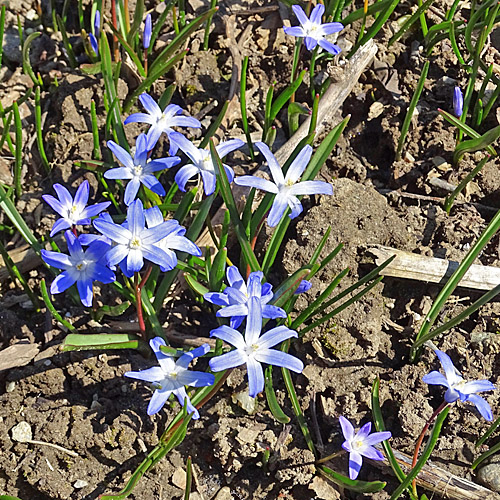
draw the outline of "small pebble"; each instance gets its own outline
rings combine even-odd
[[[15,388],[15,381],[9,381],[6,383],[6,387],[5,389],[7,393],[13,392]]]
[[[78,480],[73,484],[74,488],[79,489],[86,487],[89,483],[87,481],[83,480]]]
[[[21,443],[28,442],[32,440],[32,431],[30,425],[26,421],[22,421],[11,429],[12,435],[13,440]]]
[[[483,467],[478,471],[477,476],[478,481],[490,489],[496,492],[500,492],[500,463],[491,463]]]

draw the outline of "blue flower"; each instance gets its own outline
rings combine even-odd
[[[102,202],[86,207],[89,196],[89,184],[86,179],[78,188],[76,193],[74,199],[65,187],[57,183],[53,185],[54,189],[57,193],[58,199],[50,195],[41,195],[45,202],[51,206],[62,218],[56,221],[51,231],[50,237],[62,230],[70,228],[75,225],[85,225],[91,223],[91,217],[96,216],[110,205],[110,202]]]
[[[372,446],[392,437],[389,431],[370,433],[372,427],[370,422],[366,424],[356,433],[351,423],[344,417],[340,415],[339,420],[345,440],[342,446],[345,450],[349,452],[349,476],[351,480],[357,479],[362,463],[362,456],[374,460],[384,460],[383,454]]]
[[[455,88],[454,86],[453,99],[453,104],[454,114],[458,117],[460,118],[463,112],[463,95],[461,90],[460,87],[456,86]]]
[[[262,317],[273,319],[280,318],[286,318],[287,314],[282,308],[267,304],[273,299],[272,285],[268,283],[261,284],[264,274],[260,271],[250,273],[247,285],[236,266],[230,266],[227,270],[227,279],[230,286],[226,287],[222,293],[215,292],[211,292],[204,295],[205,300],[223,307],[216,314],[217,317],[230,317],[230,324],[231,328],[237,329],[248,314],[251,297],[257,297],[260,301],[262,309]]]
[[[207,196],[211,195],[215,191],[216,185],[216,169],[213,163],[210,151],[202,148],[197,148],[187,139],[181,134],[177,132],[172,132],[169,139],[174,143],[188,156],[192,163],[184,166],[178,171],[175,177],[175,181],[178,185],[180,190],[185,192],[185,186],[188,180],[199,173],[203,179],[204,189]],[[219,144],[216,148],[219,158],[223,158],[229,153],[241,147],[245,143],[241,140],[237,139],[233,139]],[[234,172],[228,165],[224,165],[224,168],[230,184],[234,178]]]
[[[339,54],[341,50],[338,46],[326,40],[324,36],[341,31],[344,27],[341,23],[335,22],[322,24],[321,22],[325,9],[324,5],[318,3],[311,13],[310,18],[307,17],[303,9],[298,5],[293,5],[292,8],[301,25],[296,27],[284,27],[285,33],[292,36],[305,38],[305,44],[307,49],[311,51],[318,45],[324,49],[334,55]]]
[[[166,272],[177,266],[177,256],[174,250],[185,252],[195,256],[201,257],[202,253],[198,246],[185,236],[186,230],[177,220],[171,219],[165,222],[159,208],[155,206],[145,211],[145,217],[148,228],[154,228],[165,223],[168,227],[168,231],[165,237],[158,241],[155,246],[164,251],[168,258],[168,266],[160,265],[161,271]]]
[[[485,391],[495,390],[495,386],[489,380],[482,380],[466,382],[453,364],[449,356],[436,348],[435,352],[440,361],[446,375],[444,375],[437,371],[433,371],[423,377],[424,382],[431,385],[441,385],[447,387],[444,398],[447,403],[452,403],[460,399],[461,402],[468,401],[474,404],[482,416],[489,421],[493,420],[492,412],[488,403],[481,397],[476,394]]]
[[[175,156],[148,161],[148,151],[146,135],[141,133],[137,138],[134,158],[123,148],[111,140],[106,143],[108,147],[119,161],[124,165],[124,167],[112,168],[104,173],[104,177],[108,179],[115,179],[130,180],[125,190],[124,202],[128,206],[133,202],[138,192],[141,183],[149,189],[160,196],[165,196],[165,190],[153,173],[174,166],[180,162],[180,158]]]
[[[311,289],[312,285],[312,284],[310,281],[306,280],[302,280],[298,287],[294,293],[296,295],[307,292],[307,291]]]
[[[167,253],[155,244],[167,236],[171,231],[171,226],[168,221],[151,228],[145,228],[145,216],[141,200],[136,200],[128,207],[126,227],[98,219],[94,220],[94,225],[97,230],[117,243],[107,254],[107,262],[109,267],[119,264],[122,271],[127,277],[132,277],[134,273],[141,270],[146,259],[165,268],[171,269],[171,259]]]
[[[236,349],[210,360],[209,365],[212,371],[218,372],[246,364],[249,384],[249,397],[256,397],[264,388],[264,375],[261,363],[283,367],[298,373],[302,372],[304,366],[301,360],[287,353],[270,348],[288,339],[298,336],[296,332],[284,326],[273,328],[261,336],[262,322],[262,307],[260,297],[252,296],[249,301],[249,309],[244,336],[236,330],[227,326],[222,326],[210,332],[210,336],[219,338],[236,347]]]
[[[109,248],[108,244],[102,241],[93,241],[85,252],[78,238],[70,231],[66,231],[65,235],[68,245],[69,255],[53,251],[41,250],[42,258],[47,264],[53,267],[65,270],[58,275],[52,283],[50,290],[52,294],[57,294],[63,292],[76,282],[79,295],[83,304],[88,307],[92,306],[93,290],[93,282],[98,281],[105,283],[110,283],[116,280],[114,273],[110,269],[105,266],[105,255]]]
[[[192,404],[189,397],[186,392],[185,386],[200,387],[209,386],[213,384],[215,379],[212,374],[199,371],[188,371],[188,366],[193,359],[205,355],[210,349],[209,345],[205,344],[182,355],[176,362],[172,356],[167,355],[160,350],[160,346],[166,346],[165,341],[160,337],[156,337],[150,341],[150,345],[156,355],[159,365],[142,371],[134,371],[126,372],[124,376],[152,383],[155,389],[147,410],[148,415],[152,415],[158,412],[164,405],[172,393],[176,396],[179,402],[182,406],[186,405],[188,413],[193,413],[193,419],[198,419],[199,415],[198,411]]]
[[[93,50],[96,55],[98,55],[98,41],[100,30],[100,11],[96,10],[95,14],[94,23],[93,28],[94,26],[94,32],[89,34],[90,43]]]
[[[302,212],[303,208],[297,196],[301,195],[324,194],[333,195],[333,188],[329,183],[322,181],[311,181],[297,182],[308,164],[312,154],[312,147],[308,144],[300,151],[295,159],[290,166],[285,177],[279,164],[267,145],[262,142],[256,142],[255,144],[267,160],[274,182],[259,177],[251,176],[243,176],[236,178],[234,182],[239,185],[252,187],[272,193],[276,195],[272,206],[268,216],[268,225],[272,227],[277,225],[286,209],[288,205],[291,210],[290,218],[295,218]]]
[[[147,134],[148,150],[153,149],[162,133],[166,133],[170,141],[170,135],[173,131],[173,127],[185,127],[200,128],[201,124],[197,119],[187,116],[179,116],[183,111],[180,106],[173,104],[169,104],[163,111],[149,94],[143,93],[138,98],[148,113],[135,113],[129,116],[124,122],[126,124],[134,122],[145,123],[152,125]],[[178,147],[171,142],[170,147],[169,154],[174,155],[177,151]]]
[[[149,12],[146,17],[144,29],[143,34],[143,47],[146,51],[149,48],[151,39],[152,31],[152,24],[151,15]]]

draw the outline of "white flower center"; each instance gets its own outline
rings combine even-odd
[[[199,165],[199,169],[213,173],[215,172],[214,165],[211,156],[210,152],[206,152],[203,156],[203,157]]]
[[[79,218],[80,213],[78,208],[76,205],[72,205],[71,208],[68,209],[68,219],[69,219],[74,223],[76,223]]]
[[[135,165],[133,169],[133,175],[138,176],[138,177],[142,175],[143,171],[143,167],[140,165]]]
[[[290,187],[294,185],[294,181],[290,179],[288,179],[287,181],[286,179],[285,185],[286,187]]]
[[[257,344],[253,344],[250,346],[246,346],[245,351],[245,352],[249,357],[253,356],[258,349],[259,349],[259,345]]]
[[[357,450],[364,447],[364,444],[362,440],[354,440],[353,442],[352,440],[351,447],[355,450]]]
[[[463,379],[458,382],[454,384],[452,384],[452,388],[460,392],[461,392],[466,383],[467,383],[466,380]]]
[[[139,249],[141,246],[141,241],[138,237],[134,237],[130,240],[129,244],[129,248],[132,249]]]
[[[311,37],[317,39],[322,37],[322,35],[321,30],[319,25],[311,22],[312,21],[308,21],[303,27],[306,36]]]

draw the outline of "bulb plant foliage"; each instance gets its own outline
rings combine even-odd
[[[335,249],[322,260],[318,257],[326,247],[327,233],[316,250],[313,260],[280,283],[275,283],[271,271],[281,248],[285,245],[287,224],[304,214],[303,196],[332,196],[335,185],[317,178],[321,166],[333,150],[347,120],[338,125],[315,147],[314,127],[288,158],[279,161],[272,151],[274,119],[287,103],[294,109],[295,80],[276,101],[269,91],[265,113],[266,142],[251,143],[246,116],[242,119],[247,143],[239,138],[215,141],[213,131],[172,101],[173,91],[157,97],[152,84],[186,54],[178,51],[189,35],[207,20],[207,34],[215,8],[186,24],[185,11],[172,9],[176,33],[171,44],[155,53],[155,42],[166,16],[153,20],[151,12],[134,20],[133,29],[110,20],[94,5],[92,27],[87,38],[83,30],[88,56],[103,75],[108,121],[103,132],[93,118],[94,148],[102,189],[95,190],[91,204],[89,181],[80,182],[72,196],[73,188],[55,182],[52,187],[57,197],[46,193],[42,199],[59,216],[50,230],[50,238],[63,231],[67,251],[41,250],[41,257],[56,275],[49,288],[52,295],[68,292],[75,284],[79,300],[90,316],[106,310],[97,291],[107,287],[136,307],[137,333],[129,337],[103,334],[102,344],[86,342],[85,335],[69,335],[64,347],[97,348],[113,343],[122,348],[136,347],[154,352],[156,363],[146,360],[147,368],[125,372],[126,377],[151,384],[152,395],[140,410],[149,416],[166,413],[172,417],[158,445],[136,472],[139,477],[159,460],[165,447],[170,449],[184,439],[190,419],[204,419],[203,407],[219,389],[233,369],[245,369],[248,398],[265,397],[272,414],[280,421],[288,421],[276,398],[276,385],[284,384],[309,450],[318,455],[293,384],[304,370],[305,356],[300,342],[304,332],[330,318],[327,308],[343,295],[331,298],[336,286],[321,294],[303,311],[295,311],[296,295],[314,293],[312,278],[337,254]],[[342,487],[370,493],[382,488],[386,483],[358,481],[364,458],[377,461],[391,459],[390,432],[385,430],[380,415],[374,410],[375,433],[369,421],[358,430],[338,411],[337,453],[347,452],[346,476],[322,465],[334,456],[318,457],[315,466]],[[207,316],[218,328],[206,328],[207,343],[193,349],[172,349],[167,342],[161,325],[162,307],[180,272]],[[328,38],[344,28],[330,2],[310,4],[308,14],[297,4],[290,6],[301,26],[283,27],[285,33],[304,43],[312,74],[317,55],[334,61],[342,50]],[[426,431],[454,401],[468,402],[488,421],[494,418],[489,404],[477,393],[496,389],[489,380],[465,381],[444,352],[435,350],[445,373],[431,371],[422,381],[447,388],[442,405],[429,418],[415,449],[414,468]],[[114,72],[123,52],[127,52],[143,79],[132,97],[139,100],[140,109],[122,119]],[[454,116],[465,120],[469,101],[457,86],[453,94]],[[258,164],[271,174],[235,175],[235,171],[248,170],[256,146]],[[131,145],[126,142],[125,129],[131,122],[143,130]],[[268,247],[256,253],[256,243],[264,227],[272,235]],[[195,241],[205,227],[212,240],[210,248],[200,248]],[[223,203],[221,231],[212,228],[211,217]],[[99,134],[106,136],[106,162],[100,161]],[[353,288],[359,297],[372,288],[361,279]],[[246,187],[246,199],[241,207],[235,191]],[[295,50],[292,74],[298,68],[301,51]],[[408,484],[403,487],[414,500],[417,491]],[[137,479],[134,475],[125,491],[130,492]],[[201,129],[198,139],[193,138],[192,129]],[[177,398],[178,404],[166,405],[171,397]],[[123,108],[128,110],[135,102],[132,98]],[[163,151],[163,138],[168,144],[168,154]],[[109,29],[113,35],[113,47],[108,40]],[[221,123],[226,107],[217,120]],[[399,478],[404,486],[405,473]]]

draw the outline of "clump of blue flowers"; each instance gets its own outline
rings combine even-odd
[[[205,372],[188,370],[189,364],[196,358],[207,354],[211,348],[206,344],[181,355],[176,361],[174,357],[161,352],[161,347],[167,345],[161,337],[155,337],[150,341],[150,345],[157,359],[159,366],[140,371],[131,371],[123,374],[127,377],[136,379],[151,383],[155,390],[148,406],[147,415],[153,415],[160,411],[172,394],[176,396],[180,404],[187,407],[187,413],[193,413],[193,418],[198,420],[199,416],[198,410],[193,406],[185,388],[186,386],[197,387],[211,386],[214,382],[214,375]]]
[[[463,402],[470,402],[475,405],[480,414],[490,422],[493,418],[491,408],[487,402],[481,397],[476,394],[480,392],[495,390],[495,386],[488,380],[465,381],[458,370],[454,366],[449,356],[445,353],[436,349],[435,352],[439,359],[444,370],[444,375],[437,371],[432,371],[428,374],[424,376],[422,380],[427,384],[443,386],[447,388],[444,397],[445,402],[450,404],[459,400]]]

